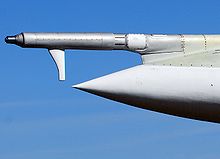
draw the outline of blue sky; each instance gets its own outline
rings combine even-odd
[[[176,0],[139,0],[135,1],[127,0],[119,0],[103,1],[99,0],[87,1],[83,0],[77,1],[70,0],[54,1],[39,0],[35,1],[26,0],[20,1],[16,0],[0,1],[0,17],[1,21],[0,30],[0,69],[1,78],[0,91],[0,158],[9,159],[54,159],[75,158],[79,159],[92,158],[103,158],[107,159],[118,158],[148,158],[155,159],[159,158],[168,159],[176,158],[183,159],[220,159],[220,124],[202,122],[165,115],[136,108],[108,100],[71,88],[72,85],[140,64],[140,58],[137,54],[119,51],[67,51],[66,57],[67,79],[64,83],[58,81],[56,67],[46,49],[22,49],[16,46],[4,44],[5,35],[13,35],[25,31],[48,32],[104,32],[127,33],[208,33],[220,33],[220,1],[216,0],[206,1],[186,0],[182,1]]]

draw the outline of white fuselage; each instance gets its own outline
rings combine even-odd
[[[101,96],[117,101],[138,107],[159,112],[195,119],[216,122],[220,122],[220,68],[191,67],[181,67],[159,66],[149,66],[142,65],[118,72],[102,77],[77,85],[75,87],[82,90]]]

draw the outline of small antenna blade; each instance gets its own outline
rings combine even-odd
[[[53,59],[56,64],[58,71],[59,76],[59,80],[61,81],[65,80],[65,54],[64,50],[55,49],[51,49],[50,51],[49,49],[49,52]]]

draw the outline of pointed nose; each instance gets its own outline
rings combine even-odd
[[[85,82],[72,86],[74,88],[84,91],[94,94],[99,95],[101,95],[108,92],[112,92],[116,88],[118,87],[114,84],[121,81],[117,81],[117,79],[107,78],[106,80],[105,76],[100,78],[99,78]]]
[[[16,44],[16,36],[8,36],[5,38],[5,42],[8,44]]]
[[[102,95],[102,93],[116,93],[120,91],[124,86],[123,81],[127,79],[126,78],[127,74],[124,74],[123,71],[122,72],[118,72],[108,75],[98,78],[88,81],[72,86],[74,88],[91,93],[96,94]]]
[[[92,80],[82,83],[73,86],[73,88],[74,88],[90,93],[107,98],[112,100],[119,101],[123,103],[126,103],[131,104],[132,102],[139,93],[139,88],[142,87],[138,82],[137,84],[137,76],[139,68],[139,66],[133,68],[121,71],[108,75]]]

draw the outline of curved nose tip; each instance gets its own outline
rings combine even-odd
[[[16,44],[16,36],[8,36],[5,38],[5,42],[9,44]]]

